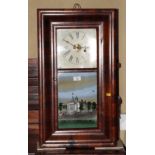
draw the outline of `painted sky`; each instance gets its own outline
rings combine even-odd
[[[95,72],[81,73],[81,72],[79,73],[60,73],[59,76],[59,81],[58,88],[59,92],[58,94],[59,102],[69,102],[72,98],[72,96],[76,96],[80,99],[78,100],[82,99],[92,101],[96,101],[97,92],[96,85],[97,87],[96,74]],[[79,77],[82,79],[78,81],[75,81],[74,82],[73,77]]]

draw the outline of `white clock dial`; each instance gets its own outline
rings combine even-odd
[[[58,29],[57,32],[57,58],[58,68],[95,68],[96,66],[97,45],[96,30],[96,29],[89,28],[91,29]]]

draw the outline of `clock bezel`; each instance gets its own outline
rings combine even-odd
[[[99,46],[97,46],[98,42],[98,35],[99,27],[99,23],[86,23],[82,22],[81,24],[79,21],[78,26],[76,22],[74,27],[73,23],[72,21],[72,26],[66,22],[65,24],[63,23],[62,25],[54,26],[54,31],[57,31],[54,33],[55,35],[54,37],[57,39],[58,31],[56,30],[66,30],[66,31],[68,30],[69,31],[73,29],[75,30],[75,31],[79,29],[80,31],[90,29],[94,29],[96,33],[96,39],[95,37],[96,43],[96,48],[94,52],[92,49],[92,52],[89,48],[88,53],[91,52],[99,53],[96,51],[98,51],[97,47]],[[85,66],[81,67],[82,64],[79,63],[80,64],[76,64],[72,62],[70,62],[70,66],[72,67],[66,67],[65,65],[61,67],[60,68],[58,63],[58,68],[62,69],[67,68],[97,68],[97,53],[96,56],[96,62],[95,66],[91,66],[90,63],[90,61],[87,62],[90,64],[83,64]],[[55,42],[58,42],[58,41],[59,40],[55,40]],[[58,60],[56,61],[59,63],[58,59],[59,60],[57,57]],[[65,57],[64,60],[65,61],[66,61]],[[56,46],[58,46],[58,43],[57,44]],[[90,66],[92,67],[87,67]],[[61,24],[60,22],[59,24]],[[73,52],[72,50],[71,52]],[[58,51],[57,52],[58,54]],[[86,60],[86,57],[85,58]]]
[[[57,50],[57,29],[88,29],[86,28],[90,29],[88,28],[96,29],[96,46],[97,44],[96,50],[97,54],[96,55],[96,61],[98,62],[97,57],[98,59],[98,49],[99,51],[98,47],[99,29],[102,29],[100,28],[101,26],[101,22],[77,22],[79,23],[75,22],[69,22],[65,21],[67,22],[52,22],[51,25],[51,32],[53,32],[53,34],[52,34],[54,38],[54,47],[53,47],[56,52]],[[67,67],[63,67],[58,69],[80,69],[80,67],[71,67],[73,68]],[[93,68],[97,68],[98,66],[98,64],[97,62],[95,67],[83,67],[86,68],[90,69]],[[55,65],[59,66],[56,64],[55,64]],[[82,67],[81,69],[83,69]]]
[[[78,147],[90,148],[108,146],[114,146],[119,138],[119,116],[118,93],[118,28],[118,11],[115,9],[80,9],[76,10],[70,9],[57,9],[53,10],[47,9],[38,9],[38,30],[39,64],[39,88],[40,116],[40,133],[39,148],[48,150],[50,148],[62,148],[66,147],[73,148],[80,148]],[[102,128],[97,129],[83,130],[75,130],[65,131],[55,130],[55,123],[57,119],[54,114],[56,110],[56,94],[57,81],[56,77],[57,73],[56,65],[57,67],[56,56],[56,43],[53,38],[55,34],[53,28],[51,32],[51,24],[53,25],[66,24],[66,22],[72,25],[80,25],[79,22],[86,23],[89,25],[94,22],[95,23],[99,23],[103,28],[99,34],[103,34],[103,30],[105,32],[103,37],[99,36],[98,46],[98,50],[99,54],[97,57],[98,69],[98,87],[100,91],[100,97],[102,104],[98,115],[104,120],[99,120],[99,124]],[[106,92],[110,93],[112,95],[106,96]],[[91,70],[90,68],[86,68],[85,71]],[[70,69],[70,71],[76,71],[76,69]]]

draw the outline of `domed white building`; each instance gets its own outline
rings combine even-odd
[[[66,104],[67,106],[67,114],[70,114],[71,115],[77,112],[80,112],[80,104],[78,100],[78,97],[77,96],[75,97],[72,96],[72,100]]]

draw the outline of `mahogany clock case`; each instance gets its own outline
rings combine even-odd
[[[53,10],[49,9],[38,9],[38,34],[39,62],[39,95],[40,109],[39,116],[40,120],[39,133],[39,144],[38,148],[44,149],[59,148],[91,148],[98,147],[115,146],[119,138],[119,117],[120,113],[118,82],[118,13],[118,9],[57,9]],[[98,103],[97,108],[97,126],[94,128],[74,128],[64,129],[58,128],[58,90],[57,92],[58,84],[58,73],[61,72],[65,73],[68,72],[91,72],[95,71],[97,74],[97,99]],[[96,52],[97,58],[97,66],[94,68],[58,68],[57,55],[57,29],[63,29],[68,28],[81,29],[85,28],[89,29],[92,28],[96,30],[97,37],[97,48]]]

